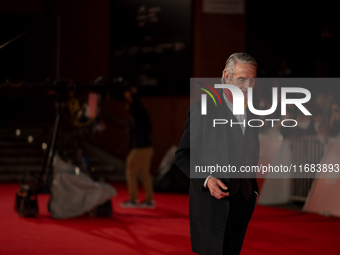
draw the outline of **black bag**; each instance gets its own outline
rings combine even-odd
[[[92,210],[92,214],[98,217],[109,217],[111,216],[113,212],[111,200],[109,200],[98,206]]]
[[[21,189],[16,191],[16,199],[14,208],[17,212],[19,217],[21,216],[28,217],[35,217],[39,212],[36,192],[34,190],[26,189],[21,188]]]

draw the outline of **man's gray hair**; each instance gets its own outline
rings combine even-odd
[[[230,55],[226,62],[226,65],[223,71],[222,72],[222,83],[225,83],[224,74],[225,70],[226,71],[231,75],[234,73],[234,69],[237,62],[239,62],[245,64],[251,64],[257,67],[258,64],[257,64],[256,60],[252,56],[247,53],[232,53],[234,54]]]

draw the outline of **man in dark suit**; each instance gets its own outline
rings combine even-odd
[[[201,115],[201,103],[197,102],[190,106],[183,136],[176,153],[176,164],[191,180],[190,184],[189,203],[190,227],[192,251],[201,255],[239,254],[241,250],[246,231],[254,209],[258,190],[255,173],[245,173],[233,175],[225,172],[224,176],[211,174],[203,171],[199,177],[193,175],[196,166],[233,166],[238,170],[242,166],[248,166],[257,165],[259,156],[259,150],[258,129],[244,125],[252,116],[247,108],[244,115],[233,115],[233,97],[229,90],[221,89],[218,93],[224,104],[216,108],[212,100],[207,100],[207,115]],[[222,75],[222,82],[234,85],[241,89],[247,99],[247,89],[254,86],[254,80],[256,76],[257,64],[254,58],[245,53],[234,53],[228,59]],[[214,119],[224,119],[231,120],[235,123],[245,123],[237,125],[219,125],[213,126]]]

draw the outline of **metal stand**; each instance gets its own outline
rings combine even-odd
[[[52,130],[47,149],[38,179],[37,179],[36,183],[27,183],[23,182],[20,186],[20,190],[16,190],[16,199],[14,208],[17,212],[19,217],[21,216],[28,217],[35,217],[39,211],[38,206],[37,195],[40,193],[50,193],[50,189],[53,179],[53,166],[52,168],[54,154],[55,152],[56,140],[58,136],[58,132],[60,128],[60,125],[62,117],[62,110],[60,105],[57,101],[56,106],[57,112],[55,121],[54,126]],[[46,173],[44,180],[42,180],[45,173]]]

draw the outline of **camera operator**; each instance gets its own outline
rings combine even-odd
[[[150,172],[150,168],[153,154],[153,146],[150,138],[151,126],[150,118],[137,93],[137,88],[127,81],[125,81],[120,86],[121,91],[120,96],[125,101],[126,107],[130,114],[129,128],[130,138],[130,151],[126,160],[126,177],[129,194],[129,199],[119,205],[122,207],[127,208],[155,208],[155,202],[153,196],[153,191],[152,180]],[[143,185],[145,192],[145,199],[140,204],[138,198],[138,185],[137,178],[139,178]]]

